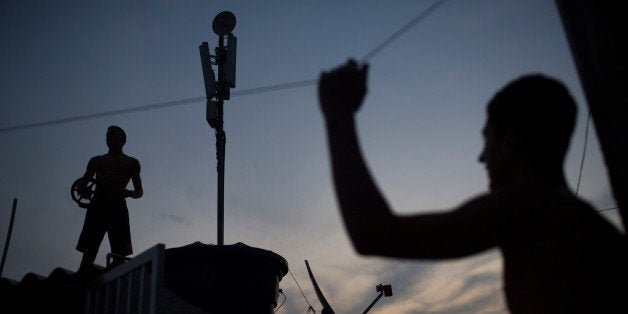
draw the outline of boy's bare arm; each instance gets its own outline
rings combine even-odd
[[[133,185],[134,190],[126,190],[125,197],[130,197],[136,199],[137,199],[143,196],[143,189],[140,175],[140,171],[141,167],[138,160],[133,159],[134,165],[135,170],[131,177],[131,178]]]
[[[328,73],[323,73],[319,81],[319,96],[321,108],[324,114],[334,182],[338,202],[347,231],[355,248],[359,253],[394,257],[439,258],[462,256],[486,249],[494,244],[493,232],[488,229],[484,232],[472,232],[484,224],[491,225],[486,219],[491,218],[492,209],[486,206],[485,201],[471,201],[457,210],[442,214],[419,215],[411,217],[401,217],[394,215],[369,172],[359,147],[354,116],[359,108],[366,93],[366,82],[367,66],[359,68],[356,63],[351,62]]]
[[[86,170],[82,177],[84,180],[78,183],[77,190],[82,197],[87,198],[91,197],[91,190],[87,187],[89,179],[91,179],[94,177],[96,170],[95,162],[94,157],[89,160]]]
[[[137,199],[143,196],[143,189],[140,174],[140,165],[137,160],[133,159],[133,166],[134,170],[131,176],[131,180],[133,185],[133,190],[122,188],[121,191],[123,197],[125,198],[129,197]]]
[[[137,199],[143,196],[143,191],[140,174],[138,172],[137,174],[132,176],[131,179],[133,184],[134,190],[127,190],[128,193],[127,193],[126,197],[130,197],[136,199]]]

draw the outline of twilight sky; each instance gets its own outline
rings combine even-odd
[[[353,57],[360,58],[429,6],[433,1],[232,1],[9,1],[0,1],[0,128],[150,104],[205,96],[198,47],[204,41],[217,46],[217,37],[211,30],[212,17],[226,9],[238,17],[234,34],[238,37],[237,86],[233,91],[316,78],[318,74]],[[480,131],[484,121],[484,106],[495,91],[515,77],[537,71],[560,79],[567,85],[580,106],[577,126],[565,168],[569,185],[575,189],[584,141],[586,114],[584,98],[553,0],[451,0],[370,60],[369,94],[358,118],[363,151],[378,182],[396,212],[404,214],[451,208],[487,187],[484,168],[476,161],[482,145]],[[225,212],[225,244],[240,242],[276,252],[285,258],[309,300],[320,311],[302,260],[308,259],[329,302],[340,312],[361,312],[376,297],[375,284],[392,284],[394,296],[380,300],[371,313],[443,313],[506,312],[501,287],[501,260],[498,251],[451,261],[410,261],[358,256],[351,247],[340,220],[332,188],[325,139],[314,86],[231,98],[224,107],[227,137]],[[85,214],[69,197],[70,184],[83,173],[90,157],[106,153],[105,134],[108,125],[120,125],[127,133],[126,153],[141,160],[145,197],[128,201],[134,250],[138,254],[159,242],[171,248],[195,242],[216,243],[216,183],[214,133],[206,123],[204,101],[181,106],[0,133],[0,241],[4,246],[13,196],[20,199],[4,276],[19,280],[28,271],[46,275],[56,267],[77,269],[81,254],[74,250]],[[614,207],[595,133],[592,126],[579,194],[600,209]],[[288,274],[280,283],[288,302],[277,313],[304,313],[308,307]],[[96,262],[102,264],[110,246],[105,238]],[[599,213],[617,223],[616,210]]]

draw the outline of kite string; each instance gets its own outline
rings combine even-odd
[[[106,111],[98,113],[88,114],[44,121],[0,128],[0,133],[51,125],[67,123],[113,115],[118,115],[158,109],[195,103],[205,100],[205,97],[195,97],[178,100],[137,106],[129,108]],[[448,0],[439,0],[423,11],[382,42],[369,51],[360,61],[365,62],[372,58],[412,28],[420,23]],[[232,92],[230,96],[234,97],[259,94],[264,93],[282,90],[286,90],[316,85],[317,79],[303,80],[290,82],[252,88]]]
[[[309,313],[310,309],[314,311],[315,312],[313,307],[309,301],[308,300],[304,293],[295,277],[289,269],[289,273],[295,282],[298,288],[298,289],[302,295],[309,307],[308,310]]]
[[[591,121],[591,114],[590,110],[589,110],[585,128],[584,141],[583,150],[580,163],[575,195],[578,196],[581,182],[581,179],[583,171],[583,167],[585,159],[587,148],[588,138],[590,119]]]
[[[423,11],[418,15],[403,26],[397,31],[390,36],[366,54],[360,61],[362,62],[366,62],[376,55],[401,36],[412,28],[420,23],[448,0],[439,0]]]
[[[583,150],[582,152],[578,176],[575,194],[577,197],[579,194],[584,163],[586,155],[590,123],[591,119],[591,111],[589,110],[588,112],[585,129],[584,140]],[[616,205],[615,207],[611,207],[603,209],[597,210],[595,211],[597,212],[601,212],[618,209],[620,208]]]

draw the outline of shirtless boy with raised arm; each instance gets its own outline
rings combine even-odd
[[[560,82],[542,75],[528,75],[509,83],[494,96],[487,106],[487,121],[482,131],[485,145],[478,160],[486,166],[490,183],[490,191],[467,201],[450,211],[410,216],[395,216],[369,172],[359,148],[355,116],[365,97],[368,65],[360,66],[352,60],[346,64],[322,75],[319,80],[319,99],[325,122],[337,200],[348,233],[356,250],[361,254],[403,258],[440,259],[464,257],[496,247],[500,249],[504,263],[504,289],[509,309],[513,313],[628,313],[628,292],[626,246],[625,236],[597,214],[591,206],[574,195],[565,182],[563,164],[574,126],[576,105],[568,91]]]

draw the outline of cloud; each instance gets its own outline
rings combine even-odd
[[[473,313],[506,313],[506,309],[502,290],[501,271],[501,259],[495,251],[485,254],[460,260],[452,261],[420,262],[404,262],[393,269],[393,275],[387,278],[393,286],[393,298],[381,300],[374,310],[374,313]]]
[[[423,313],[507,313],[502,287],[501,265],[502,261],[496,250],[473,257],[451,261],[413,261],[393,259],[363,257],[344,251],[317,251],[310,251],[310,263],[321,289],[336,312],[343,313],[362,312],[377,296],[375,289],[376,284],[391,284],[393,289],[393,297],[380,299],[370,313],[393,313],[398,314]],[[288,295],[288,301],[281,313],[294,313],[303,312],[307,309],[307,305],[290,276],[286,275],[280,284]],[[321,307],[318,303],[309,279],[302,265],[294,264],[291,268],[310,302],[319,312]]]
[[[184,217],[180,215],[172,214],[160,214],[159,217],[165,220],[172,221],[189,226],[193,225],[193,222],[189,221]]]

